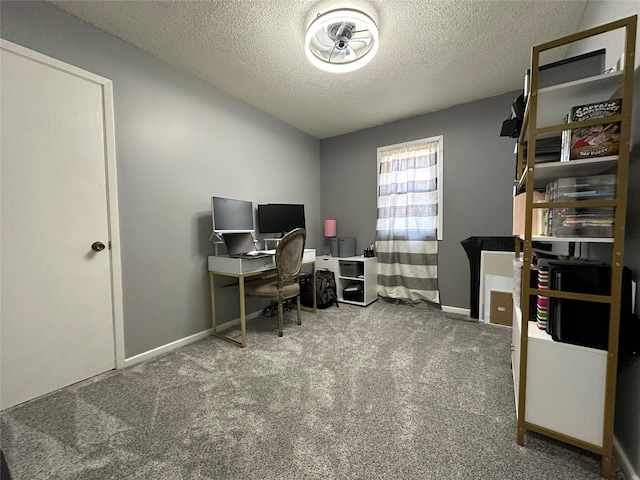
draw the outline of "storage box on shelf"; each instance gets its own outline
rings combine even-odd
[[[615,200],[616,174],[601,175],[578,177],[561,177],[547,183],[545,187],[545,192],[536,191],[532,193],[532,203],[551,203],[550,208],[534,208],[532,212],[531,235],[536,236],[613,238],[615,211],[613,207],[584,207],[578,202],[575,207],[554,207],[561,202],[577,202],[589,200]],[[524,236],[527,193],[523,192],[514,196],[513,215],[513,234]]]
[[[549,235],[560,237],[613,237],[615,212],[614,207],[575,207],[573,208],[553,208],[549,210],[548,220],[549,224],[547,231]],[[611,174],[594,176],[559,178],[546,186],[546,195],[549,202],[563,202],[587,200],[615,200],[616,174]]]
[[[364,263],[356,260],[339,260],[339,264],[340,270],[341,275],[347,277],[354,277],[356,278],[364,276]]]
[[[345,286],[342,291],[343,293],[343,301],[350,301],[360,303],[364,303],[364,295],[363,284],[359,282],[354,282],[349,285]]]
[[[606,175],[600,175],[584,177],[577,177],[559,178],[551,183],[553,186],[553,197],[548,200],[562,202],[560,201],[583,200],[594,199],[607,200],[615,198],[616,174],[608,174]]]
[[[525,225],[526,193],[523,192],[515,196],[513,202],[513,228],[512,233],[515,235],[524,235]],[[536,209],[532,214],[533,215],[532,226],[532,235],[547,235],[547,230],[546,226],[547,222],[547,216],[544,211],[540,209]],[[541,192],[533,192],[533,202],[542,202],[546,200],[545,194]]]
[[[613,237],[614,229],[614,209],[610,207],[604,207],[600,208],[576,208],[554,209],[552,216],[552,234],[557,237],[589,237],[608,238]]]
[[[615,30],[623,30],[624,65],[633,66],[637,15],[533,47],[530,85],[531,87],[517,151],[516,194],[525,194],[524,232],[516,243],[516,254],[522,258],[522,269],[514,268],[520,275],[520,299],[514,297],[514,307],[512,357],[518,421],[517,442],[524,445],[526,431],[533,431],[602,455],[601,474],[610,479],[613,442],[613,420],[620,320],[620,296],[622,280],[630,131],[633,88],[633,68],[628,68],[541,88],[539,81],[541,53]],[[611,244],[610,294],[567,292],[557,285],[545,290],[530,282],[534,255],[532,241],[606,243]],[[608,304],[608,339],[604,350],[555,341],[551,336],[531,322],[534,299],[547,298],[550,304],[567,301]],[[536,162],[535,153],[528,150],[525,161],[524,144],[585,128],[600,132],[610,132],[615,126],[616,155],[608,155],[612,150],[590,149],[588,157],[554,162]],[[606,116],[578,117],[579,106],[590,108],[591,104],[618,106]],[[548,211],[550,236],[537,235],[534,211]],[[545,201],[535,201],[535,191],[547,193]]]

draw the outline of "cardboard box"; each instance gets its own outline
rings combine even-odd
[[[513,227],[512,231],[513,235],[524,235],[525,225],[526,192],[515,196],[513,202]],[[546,214],[545,209],[533,209],[532,214],[532,235],[536,236],[541,235],[546,235]],[[545,202],[545,194],[541,192],[533,192],[533,202]]]
[[[492,291],[490,293],[490,323],[503,325],[512,326],[513,310],[512,292]]]

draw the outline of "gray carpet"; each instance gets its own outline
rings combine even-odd
[[[529,433],[524,448],[517,445],[510,357],[510,330],[477,323],[461,316],[378,301],[366,308],[343,305],[312,314],[303,313],[303,326],[296,326],[294,312],[286,314],[284,338],[277,338],[277,317],[257,319],[248,323],[248,348],[240,349],[212,337],[148,362],[96,377],[1,413],[1,444],[15,480],[62,479],[261,479],[599,479],[599,456]],[[615,479],[624,479],[615,463]]]

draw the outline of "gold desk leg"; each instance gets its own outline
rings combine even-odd
[[[313,295],[312,293],[313,299],[313,313],[315,314],[317,313],[317,309],[316,288],[316,264],[315,260],[312,264],[312,287]]]
[[[316,288],[316,262],[315,261],[311,262],[304,263],[306,264],[311,263],[312,269],[312,290],[313,288],[312,296],[313,302],[311,307],[302,306],[301,309],[304,311],[310,312],[316,315],[317,311]]]
[[[241,337],[241,345],[243,348],[246,347],[246,328],[245,305],[245,301],[244,276],[239,276],[239,291],[240,313]]]
[[[244,293],[244,277],[239,277],[240,299],[240,306],[241,338],[241,343],[233,339],[223,335],[217,332],[216,320],[215,297],[215,280],[213,272],[209,272],[210,284],[212,315],[212,335],[215,337],[226,341],[242,348],[246,348],[246,333],[245,316]]]
[[[216,316],[215,293],[214,273],[209,271],[210,290],[211,304],[212,326],[212,331],[213,335],[216,335]]]

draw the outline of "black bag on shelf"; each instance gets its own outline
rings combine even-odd
[[[324,309],[334,305],[338,306],[336,290],[336,283],[334,273],[329,270],[318,270],[316,273],[316,306],[320,309]],[[305,307],[313,307],[313,296],[312,285],[310,275],[301,276],[300,282],[301,294],[301,302]]]

